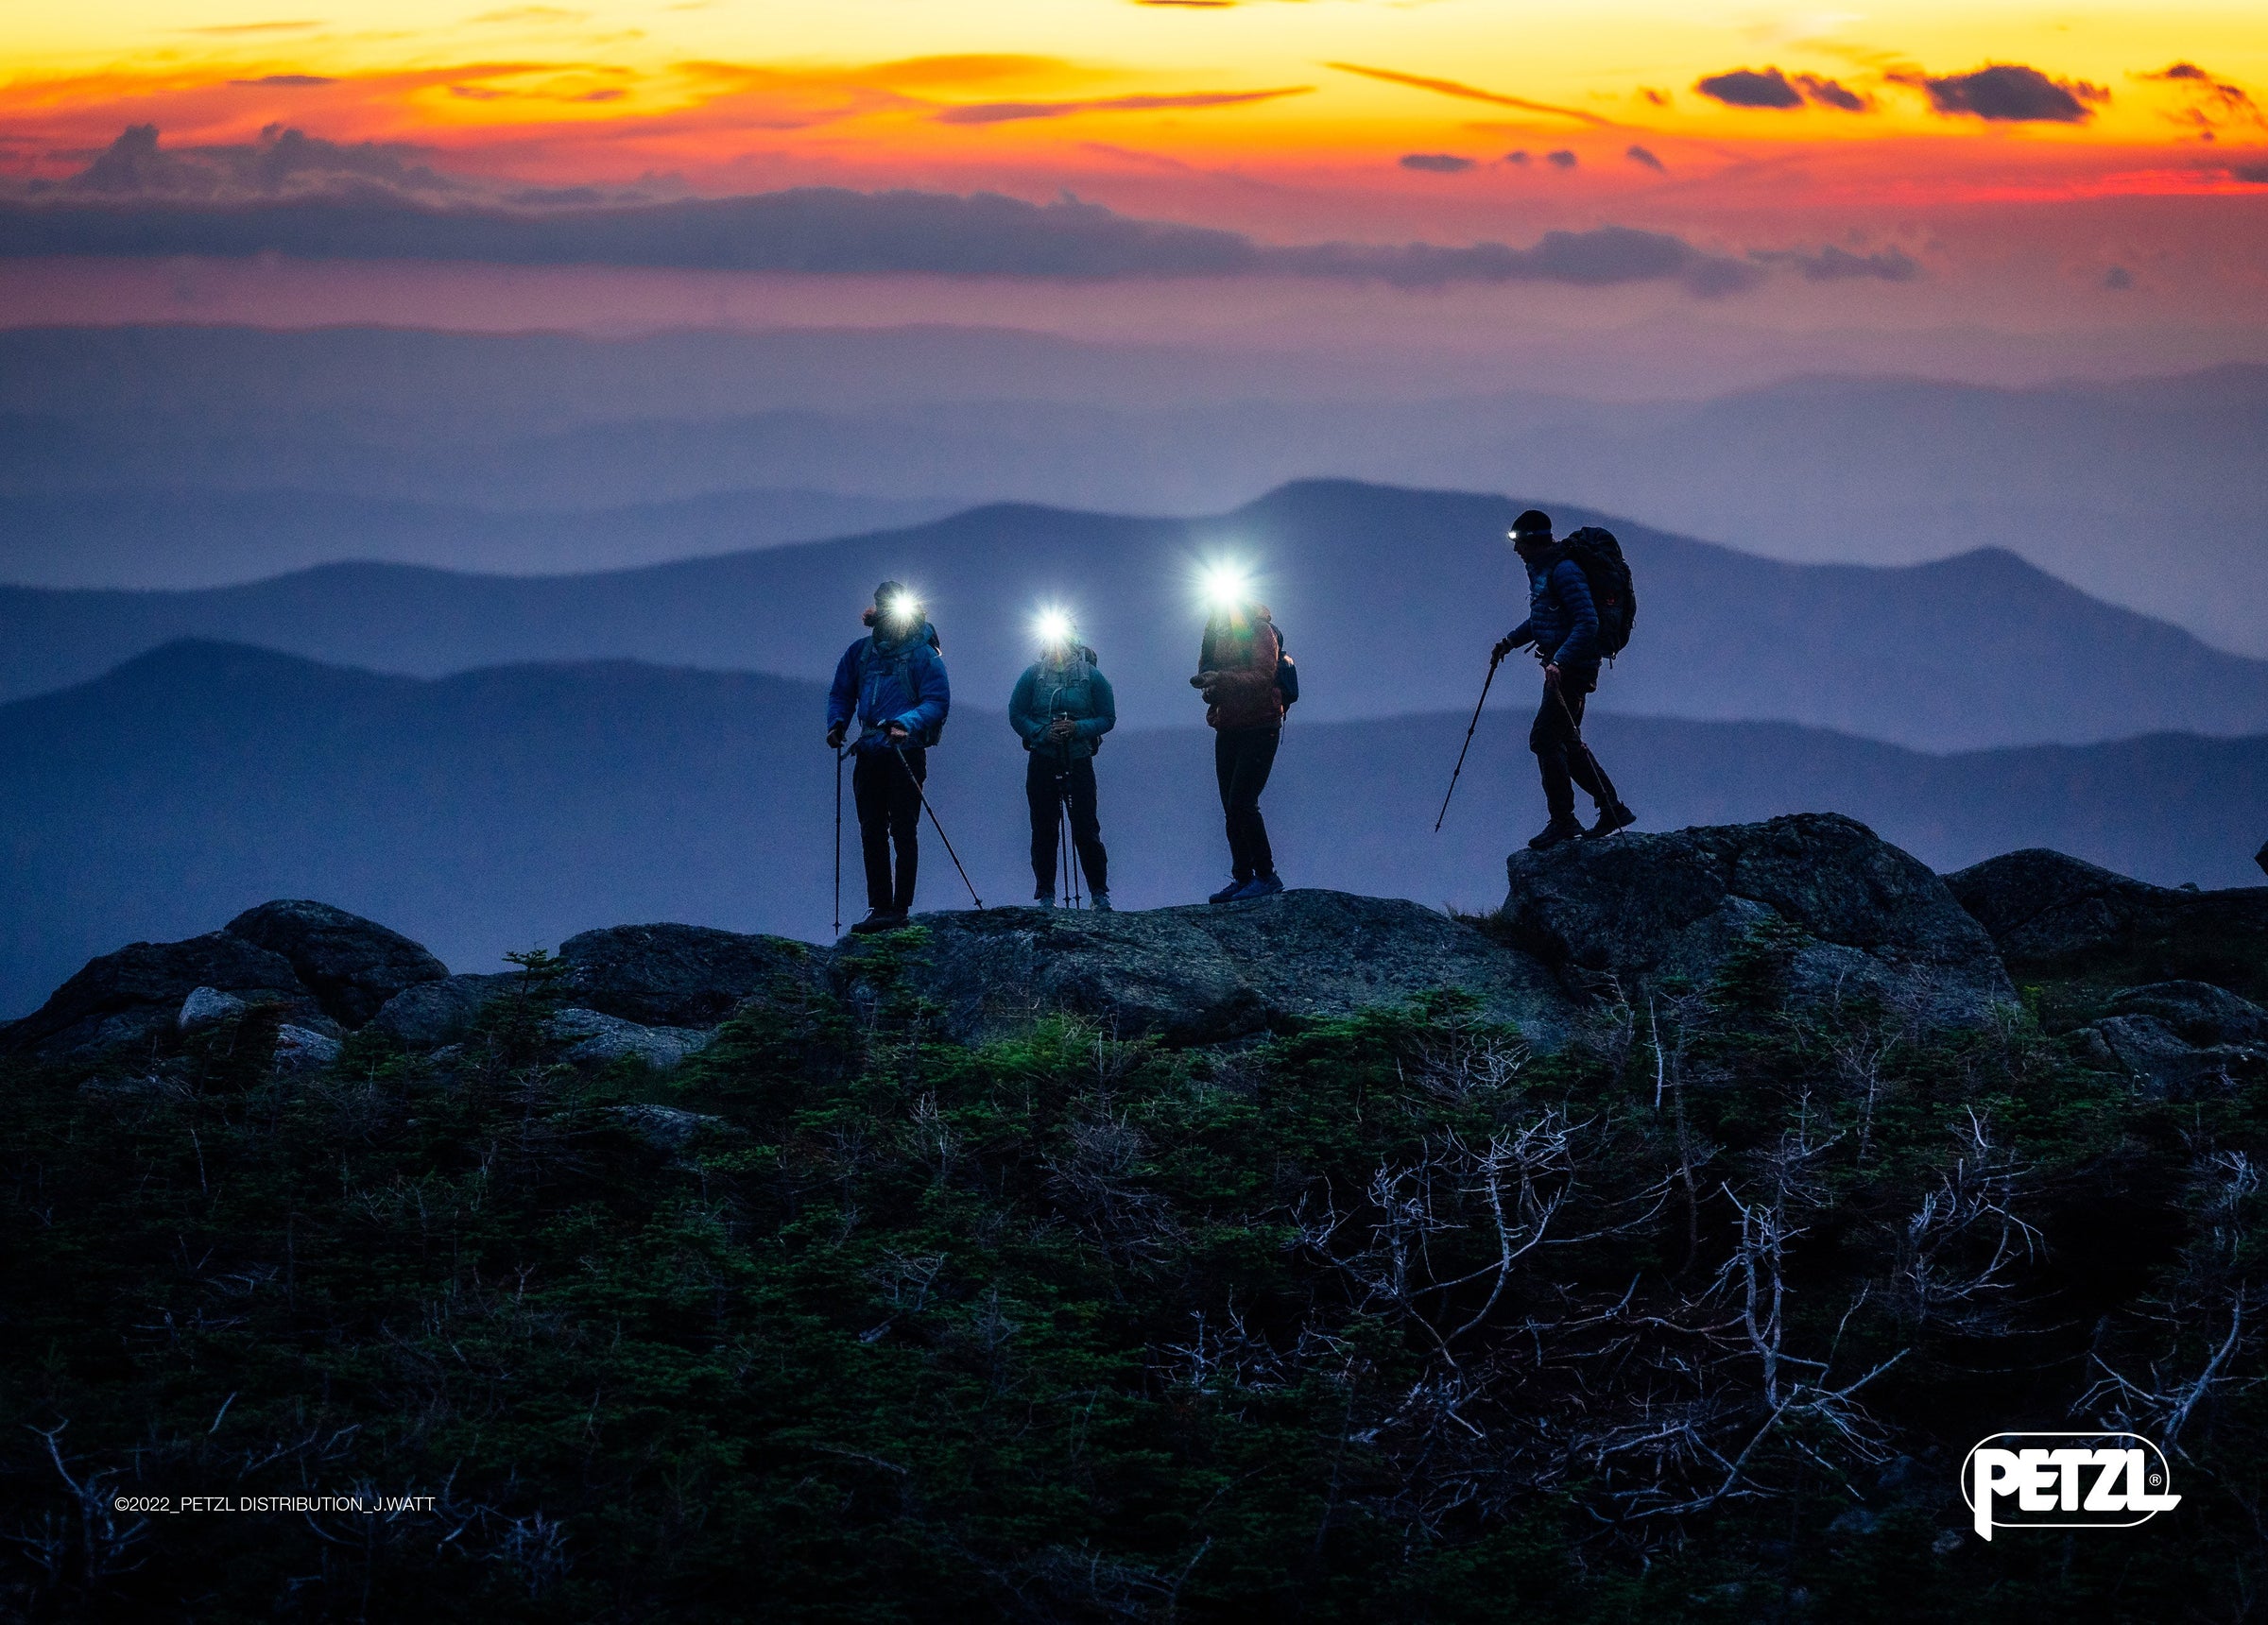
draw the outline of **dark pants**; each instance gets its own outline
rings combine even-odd
[[[1091,757],[1064,762],[1033,751],[1027,761],[1026,791],[1031,821],[1031,859],[1037,897],[1054,897],[1064,800],[1069,799],[1071,832],[1090,895],[1108,892],[1107,853],[1099,834],[1096,779]]]
[[[869,909],[909,912],[914,898],[918,868],[918,841],[921,804],[918,782],[926,778],[926,749],[910,746],[901,751],[880,748],[856,752],[852,781]],[[891,849],[894,843],[897,862],[893,887]]]
[[[1270,775],[1280,738],[1280,727],[1267,727],[1215,730],[1215,765],[1234,878],[1241,881],[1275,873],[1275,864],[1258,801]]]
[[[1572,818],[1574,813],[1574,786],[1580,785],[1603,810],[1613,796],[1578,732],[1589,691],[1595,686],[1595,676],[1563,670],[1561,683],[1555,688],[1547,682],[1528,742],[1538,761],[1547,808],[1552,818]]]

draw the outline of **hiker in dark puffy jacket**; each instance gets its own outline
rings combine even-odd
[[[1094,758],[1102,736],[1115,726],[1115,700],[1109,681],[1097,670],[1095,650],[1080,641],[1068,621],[1046,626],[1040,657],[1019,677],[1009,703],[1009,721],[1028,753],[1025,789],[1031,820],[1031,855],[1036,900],[1043,907],[1055,906],[1057,848],[1065,808],[1069,808],[1072,837],[1087,884],[1091,909],[1110,912],[1107,852],[1100,838]]]
[[[1202,641],[1198,674],[1190,679],[1208,701],[1208,722],[1215,730],[1215,766],[1232,863],[1232,881],[1208,898],[1215,903],[1263,897],[1282,891],[1259,803],[1280,744],[1285,705],[1278,676],[1282,649],[1266,606],[1246,602],[1215,607]]]
[[[910,915],[918,873],[921,784],[926,778],[926,748],[936,742],[950,709],[950,691],[937,636],[911,593],[900,582],[884,581],[861,618],[871,633],[850,645],[838,664],[828,704],[828,744],[839,751],[853,718],[861,729],[850,746],[854,759],[852,782],[870,914],[851,928],[862,934],[902,926]]]
[[[1529,617],[1493,647],[1492,666],[1517,648],[1531,645],[1543,667],[1544,692],[1530,734],[1529,746],[1538,758],[1549,816],[1548,826],[1528,843],[1539,850],[1586,834],[1606,835],[1635,822],[1635,814],[1621,803],[1581,737],[1580,727],[1588,694],[1597,687],[1599,618],[1584,571],[1553,538],[1550,516],[1533,508],[1519,515],[1510,535],[1530,578]],[[1579,783],[1599,808],[1597,820],[1588,832],[1576,819],[1573,790]]]

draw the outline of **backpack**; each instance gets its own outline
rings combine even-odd
[[[1281,701],[1286,710],[1298,700],[1300,695],[1299,677],[1297,664],[1284,649],[1280,629],[1277,629],[1279,655],[1275,683]]]
[[[909,671],[919,643],[910,640],[900,646],[888,660],[893,672],[909,696],[916,692]],[[923,747],[936,744],[940,741],[945,719],[941,718],[925,730],[925,737],[908,739],[909,745]],[[866,642],[859,668],[861,686],[877,659],[874,641],[870,637]],[[941,651],[941,644],[935,628],[930,626],[925,642],[932,651]]]
[[[1600,526],[1584,526],[1568,535],[1563,545],[1565,556],[1583,570],[1599,619],[1598,641],[1600,652],[1610,661],[1627,646],[1635,620],[1636,601],[1633,577],[1615,535]]]

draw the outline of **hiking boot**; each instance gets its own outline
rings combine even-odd
[[[1274,872],[1253,879],[1235,893],[1231,900],[1248,900],[1280,894],[1285,889],[1282,881]]]
[[[1091,912],[1101,913],[1110,913],[1115,912],[1108,892],[1095,892],[1090,897],[1089,907]]]
[[[1226,886],[1209,895],[1207,902],[1215,904],[1224,903],[1233,898],[1249,883],[1248,880],[1232,878]]]
[[[1637,814],[1625,805],[1616,801],[1601,809],[1596,821],[1587,832],[1588,838],[1600,838],[1613,833],[1635,823]]]
[[[1043,894],[1035,894],[1032,906],[1043,910],[1053,910],[1056,906],[1056,900],[1052,892]]]
[[[892,909],[873,909],[866,918],[852,925],[850,930],[855,934],[870,934],[897,930],[905,926],[908,918],[907,913]]]
[[[1543,850],[1582,837],[1585,833],[1584,828],[1572,814],[1554,816],[1544,829],[1527,843],[1531,849]]]

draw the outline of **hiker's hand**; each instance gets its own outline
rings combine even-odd
[[[1547,663],[1542,670],[1546,685],[1555,688],[1559,687],[1561,680],[1561,672],[1557,663]]]
[[[910,737],[907,729],[900,724],[892,723],[886,726],[887,737],[892,744],[902,743]]]
[[[842,747],[846,731],[843,727],[838,726],[830,728],[826,736],[828,745],[831,749],[839,751]]]
[[[1060,742],[1068,741],[1074,737],[1075,727],[1074,719],[1066,718],[1057,718],[1052,722],[1047,735],[1052,741]]]
[[[1502,662],[1517,646],[1510,635],[1499,641],[1492,648],[1490,661],[1492,667]]]

